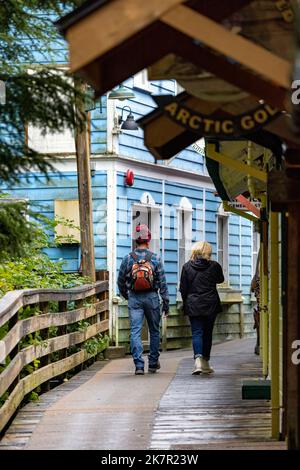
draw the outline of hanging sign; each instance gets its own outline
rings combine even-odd
[[[235,209],[246,211],[249,211],[249,207],[246,207],[242,202],[236,201],[229,201],[227,202],[228,206],[229,206]],[[261,201],[254,199],[248,199],[248,202],[257,209],[261,209],[262,205]]]
[[[194,111],[190,108],[175,100],[165,105],[162,110],[173,121],[189,130],[206,137],[219,137],[242,136],[256,131],[266,125],[281,114],[281,111],[267,104],[263,104],[256,108],[240,115],[223,118],[219,118],[215,116],[202,114]]]

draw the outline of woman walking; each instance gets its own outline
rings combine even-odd
[[[214,324],[217,314],[222,311],[220,300],[217,290],[216,285],[224,282],[224,277],[222,269],[219,263],[211,260],[212,247],[209,243],[205,242],[197,242],[192,249],[191,259],[183,267],[181,275],[180,290],[183,302],[184,314],[189,316],[192,332],[192,339],[195,363],[193,374],[207,373],[212,373],[213,371],[209,364],[210,355],[212,344],[212,335]]]

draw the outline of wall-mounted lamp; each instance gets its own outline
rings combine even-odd
[[[122,111],[121,116],[118,116],[118,125],[122,127],[120,128],[126,130],[134,131],[139,129],[137,124],[132,113],[132,111],[130,107],[128,106],[124,106],[122,109]],[[129,113],[125,121],[123,119],[123,111],[126,109],[124,108],[128,108],[129,109]]]
[[[129,99],[133,99],[135,98],[135,94],[131,91],[122,85],[118,85],[120,86],[118,88],[111,91],[108,95],[108,99],[124,100]]]

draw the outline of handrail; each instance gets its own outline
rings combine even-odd
[[[0,408],[0,433],[8,423],[28,393],[42,386],[41,392],[49,389],[50,380],[58,376],[63,380],[64,374],[94,357],[108,345],[108,336],[102,336],[108,333],[109,326],[108,295],[109,285],[107,280],[97,282],[68,289],[28,289],[9,292],[0,300],[0,327],[4,327],[5,335],[0,341],[0,365],[2,361],[3,369],[0,373],[0,398],[4,402]],[[26,306],[38,307],[27,317],[21,319],[19,311]],[[54,312],[49,308],[55,306]]]
[[[43,302],[56,301],[66,301],[79,300],[108,290],[108,281],[98,281],[93,284],[88,284],[68,289],[52,289],[48,288],[44,289],[34,289],[16,290],[6,293],[0,301],[0,327],[4,324],[22,307]]]

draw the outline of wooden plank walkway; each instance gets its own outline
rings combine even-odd
[[[100,370],[107,364],[107,361],[98,361],[86,369],[72,377],[69,381],[65,382],[48,392],[40,395],[39,400],[34,402],[29,403],[22,408],[20,410],[5,434],[5,435],[0,441],[0,450],[23,450],[28,443],[47,410],[62,398],[66,396],[71,392],[76,389],[89,380]]]
[[[189,358],[183,359],[180,364],[175,377],[161,400],[154,424],[150,448],[155,449],[286,449],[285,443],[270,440],[271,430],[271,419],[270,402],[266,400],[242,400],[242,380],[246,378],[256,378],[261,376],[261,366],[259,358],[253,354],[254,344],[252,340],[240,340],[221,344],[214,347],[212,362],[216,374],[192,376],[193,360]]]
[[[67,382],[40,397],[38,402],[28,404],[19,412],[0,444],[0,450],[35,449],[164,449],[244,449],[285,449],[285,444],[272,441],[270,437],[270,404],[266,401],[241,400],[241,383],[244,378],[259,377],[261,370],[259,358],[253,354],[254,344],[252,340],[236,340],[214,346],[212,364],[217,372],[210,376],[192,376],[193,361],[191,350],[170,351],[161,355],[162,369],[156,374],[146,374],[142,377],[134,376],[131,358],[96,363]]]

